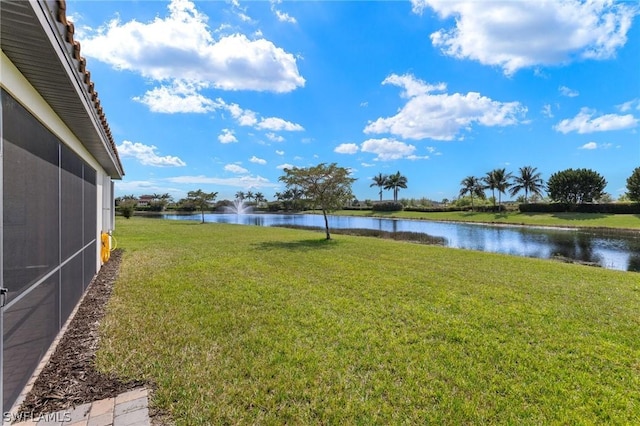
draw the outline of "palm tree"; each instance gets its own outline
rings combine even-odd
[[[512,177],[511,173],[507,173],[505,168],[500,169],[495,169],[487,173],[483,180],[486,184],[485,189],[492,189],[493,203],[494,210],[496,205],[495,202],[495,190],[498,190],[499,195],[498,198],[498,206],[501,207],[501,194],[504,194],[507,189],[511,186],[510,180]]]
[[[389,175],[386,179],[384,189],[393,190],[394,198],[394,202],[398,202],[398,193],[400,188],[405,189],[407,188],[407,183],[408,181],[406,177],[400,174],[399,170],[396,174]]]
[[[508,188],[512,186],[512,184],[510,181],[512,178],[512,174],[506,171],[505,167],[501,169],[496,169],[493,171],[496,188],[499,194],[498,199],[498,204],[501,208],[501,194],[504,194]]]
[[[256,194],[255,192],[254,198],[256,202],[256,204],[258,204],[264,201],[266,201],[265,197],[264,197],[263,193],[259,192],[257,192]]]
[[[254,193],[250,190],[245,193],[245,197],[249,202],[255,198],[255,197]]]
[[[529,193],[537,195],[541,197],[542,195],[542,190],[544,186],[544,182],[541,177],[541,173],[537,173],[537,168],[529,166],[519,168],[519,176],[513,177],[514,183],[510,189],[510,195],[514,196],[521,191],[524,190],[525,194],[524,198],[525,200],[525,205],[528,201],[528,197]]]
[[[482,180],[485,184],[484,189],[489,189],[493,192],[492,193],[493,206],[495,210],[495,190],[497,187],[497,182],[495,173],[496,171],[495,169],[491,171],[486,173],[486,176],[483,177]]]
[[[379,191],[380,201],[382,201],[383,187],[385,186],[387,178],[388,178],[387,175],[382,175],[384,174],[380,173],[372,178],[373,182],[370,186],[371,187],[375,186],[379,187]]]
[[[473,200],[474,194],[480,198],[484,198],[484,187],[481,179],[473,176],[468,176],[461,181],[462,188],[459,195],[462,197],[469,193],[470,197],[471,197],[472,211],[474,210],[474,205]]]
[[[245,196],[245,193],[241,191],[237,191],[235,195],[235,198],[240,200],[244,200]]]

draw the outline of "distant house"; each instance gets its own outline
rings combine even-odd
[[[45,353],[101,266],[101,234],[114,228],[113,179],[121,179],[124,172],[96,90],[80,51],[80,44],[74,40],[74,26],[67,21],[65,0],[14,1],[0,0],[0,41],[1,47],[0,92],[1,102],[0,209],[2,218],[0,256],[0,287],[7,290],[0,299],[0,395],[3,412],[9,411]]]
[[[151,205],[151,204],[155,199],[155,197],[151,195],[142,195],[138,198],[137,203],[137,207],[147,207]]]

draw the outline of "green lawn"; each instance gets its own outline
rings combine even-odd
[[[102,329],[102,339],[97,361],[100,368],[127,378],[151,379],[158,387],[151,404],[169,412],[180,425],[233,424],[605,424],[640,424],[640,274],[545,261],[339,234],[324,242],[322,234],[310,231],[136,218],[118,220],[115,235],[124,254],[120,272]]]
[[[594,227],[633,229],[640,230],[640,215],[626,214],[571,213],[526,213],[514,212],[502,213],[454,212],[411,212],[407,211],[395,212],[373,212],[369,210],[360,211],[350,210],[334,212],[340,215],[364,216],[443,221],[460,221],[542,226]]]

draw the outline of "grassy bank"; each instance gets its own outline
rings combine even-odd
[[[624,214],[573,213],[522,213],[518,212],[496,213],[464,212],[413,212],[409,211],[393,212],[373,212],[369,210],[343,210],[334,213],[339,215],[364,216],[391,218],[414,219],[441,221],[480,222],[487,223],[498,223],[518,225],[574,227],[595,227],[640,230],[640,215]]]
[[[123,376],[150,379],[158,385],[153,404],[172,413],[178,424],[474,424],[587,424],[640,423],[640,284],[637,274],[582,266],[346,235],[327,241],[313,231],[172,221],[119,218],[115,235],[124,253],[121,270],[102,330],[103,338],[97,361],[101,368]]]

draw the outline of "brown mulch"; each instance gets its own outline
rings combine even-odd
[[[99,341],[99,325],[105,314],[107,304],[112,292],[113,285],[118,273],[122,254],[121,250],[114,250],[108,262],[104,264],[90,285],[83,300],[54,353],[36,380],[32,389],[26,397],[20,408],[21,413],[49,413],[68,409],[82,404],[116,396],[121,393],[144,386],[149,387],[147,383],[140,381],[122,382],[117,377],[96,371],[94,364],[95,356]]]

